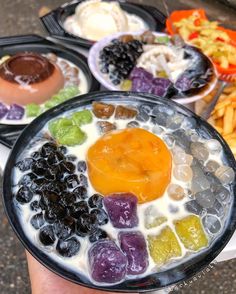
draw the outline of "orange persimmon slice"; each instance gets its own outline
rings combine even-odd
[[[160,138],[144,129],[137,128],[109,132],[96,141],[96,143],[89,148],[87,155],[88,173],[91,183],[96,191],[106,196],[112,193],[121,192],[127,192],[135,194],[138,198],[139,203],[147,202],[155,199],[163,195],[171,179],[172,157],[170,152],[165,144]]]

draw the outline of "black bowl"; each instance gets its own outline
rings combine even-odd
[[[37,135],[47,122],[53,118],[64,113],[66,111],[75,109],[81,107],[90,106],[93,101],[116,102],[133,104],[142,102],[151,106],[162,105],[180,113],[187,117],[195,118],[196,124],[196,128],[204,138],[214,138],[220,141],[223,147],[226,157],[227,164],[233,168],[236,173],[236,163],[233,155],[229,147],[215,129],[196,115],[184,107],[170,100],[159,98],[150,94],[127,92],[98,92],[88,94],[75,98],[56,107],[44,113],[33,121],[23,132],[15,144],[8,160],[4,174],[3,189],[3,202],[7,216],[12,227],[24,246],[35,258],[49,269],[64,278],[78,284],[86,287],[108,291],[127,292],[146,292],[162,288],[189,278],[201,270],[217,257],[217,255],[221,252],[228,242],[233,234],[236,227],[236,203],[235,196],[233,199],[232,208],[229,214],[228,222],[220,236],[208,248],[179,265],[162,272],[157,273],[135,280],[127,280],[119,284],[107,286],[95,285],[87,278],[79,274],[76,274],[60,265],[48,255],[39,249],[28,239],[21,226],[19,220],[16,207],[13,201],[13,195],[11,185],[13,182],[15,164],[18,158],[23,151],[29,144],[33,137]],[[236,183],[232,183],[232,189],[236,196]]]
[[[86,48],[90,48],[95,42],[72,34],[65,30],[64,26],[64,22],[67,17],[75,13],[75,9],[78,4],[85,0],[77,0],[79,1],[69,3],[58,8],[46,15],[41,18],[42,23],[50,35],[54,37],[70,43],[74,45],[78,45]],[[129,13],[135,14],[145,20],[150,30],[154,31],[159,30],[163,30],[165,26],[165,16],[158,10],[154,7],[133,4],[126,2],[121,2],[120,4],[123,10]]]
[[[41,53],[54,53],[60,57],[70,61],[80,68],[83,71],[88,82],[88,92],[99,91],[100,85],[94,77],[91,72],[88,66],[87,59],[83,55],[79,53],[63,47],[57,45],[39,36],[35,35],[21,35],[23,36],[4,37],[0,39],[0,58],[6,55],[12,55],[21,52],[27,51]],[[16,139],[21,131],[25,126],[25,124],[9,125],[0,123],[0,142],[1,142],[8,146],[13,144]]]

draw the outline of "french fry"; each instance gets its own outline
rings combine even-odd
[[[223,128],[223,119],[221,118],[219,119],[217,119],[215,123],[216,126],[222,128]]]
[[[236,158],[236,82],[225,88],[223,93],[220,97],[208,121],[223,137],[231,149]],[[198,106],[198,103],[202,104],[202,102],[205,104],[209,103],[213,98],[216,92],[212,91],[212,92],[201,100],[196,103]],[[201,110],[200,108],[196,107],[195,110]],[[198,114],[202,114],[202,111],[199,111]]]
[[[225,114],[223,120],[223,134],[229,134],[233,132],[233,124],[234,114],[234,110],[230,105],[226,107]]]
[[[236,149],[236,140],[234,139],[230,139],[226,140],[226,141],[231,148],[235,147]]]
[[[234,114],[233,123],[233,128],[236,128],[236,110],[234,110]]]
[[[225,100],[221,102],[220,102],[215,106],[215,110],[213,112],[215,111],[216,113],[216,111],[229,105],[230,105],[230,101],[229,100]]]
[[[231,99],[231,102],[233,97],[233,99],[236,98],[236,90],[232,92],[231,93],[231,94],[227,97]]]
[[[212,125],[214,128],[215,124],[215,120],[212,116],[208,119],[208,123]]]
[[[223,129],[219,127],[215,126],[214,127],[218,132],[218,133],[222,134],[223,133]]]
[[[234,91],[236,91],[236,86],[234,85],[230,86],[229,86],[224,89],[223,93],[228,94],[230,94]]]
[[[223,107],[219,109],[216,111],[216,117],[219,118],[223,117],[225,112],[225,107]]]
[[[227,135],[224,135],[225,140],[230,139],[236,139],[236,132],[234,132]]]

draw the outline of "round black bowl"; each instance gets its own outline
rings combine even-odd
[[[64,25],[65,19],[69,16],[74,15],[76,6],[81,2],[81,0],[60,7],[44,17],[41,18],[42,21],[46,28],[53,36],[65,41],[82,46],[82,47],[89,48],[95,43],[93,40],[89,40],[75,35],[65,30]],[[125,2],[121,2],[120,5],[124,11],[138,16],[144,20],[147,24],[150,30],[155,31],[158,27],[156,18],[148,11],[140,6],[133,4]],[[56,25],[52,29],[52,20]],[[47,20],[50,18],[50,21]]]
[[[36,136],[46,123],[53,118],[64,113],[66,111],[75,109],[81,107],[90,106],[93,101],[128,103],[131,104],[142,102],[151,106],[159,105],[163,105],[188,117],[194,118],[197,124],[196,129],[206,138],[214,138],[220,141],[223,147],[226,157],[227,164],[233,168],[236,173],[236,163],[233,155],[229,147],[213,127],[192,112],[180,105],[170,100],[159,98],[150,94],[135,93],[129,92],[97,92],[84,95],[73,99],[58,106],[46,112],[34,120],[23,132],[15,144],[8,160],[4,174],[3,189],[3,202],[7,216],[12,227],[24,246],[35,258],[49,269],[64,278],[83,286],[107,291],[128,292],[146,292],[156,290],[189,278],[201,270],[217,257],[217,255],[221,252],[228,242],[233,234],[236,226],[236,203],[235,196],[233,199],[232,208],[229,214],[227,225],[221,235],[206,249],[190,259],[185,261],[181,264],[162,272],[156,273],[137,280],[127,280],[117,285],[103,286],[94,285],[89,279],[80,274],[76,274],[60,265],[48,255],[36,247],[28,238],[20,224],[13,199],[13,195],[11,185],[13,183],[14,171],[14,166],[19,156],[22,152],[29,144],[33,137]],[[232,188],[236,196],[236,183],[234,181]]]
[[[0,39],[0,58],[6,55],[13,55],[22,52],[34,52],[42,54],[53,53],[62,58],[67,60],[71,62],[79,68],[84,74],[88,83],[88,92],[99,91],[100,85],[96,79],[95,79],[90,70],[85,56],[79,53],[63,47],[55,45],[55,44],[45,39],[35,35],[24,35],[26,36],[6,37]],[[26,125],[19,123],[18,127],[21,125],[22,127]],[[9,125],[14,126],[10,124],[10,122]]]
[[[0,51],[0,58],[6,55],[13,55],[18,53],[27,51],[30,52],[34,52],[42,54],[53,53],[60,57],[65,59],[71,62],[84,72],[88,83],[88,92],[95,91],[99,89],[99,84],[92,74],[88,66],[86,57],[79,53],[63,47],[58,46],[42,38],[42,42],[22,44],[17,44],[4,46]]]

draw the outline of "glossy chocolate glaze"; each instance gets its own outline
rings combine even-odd
[[[38,83],[43,81],[50,77],[53,73],[55,69],[54,64],[50,63],[48,59],[39,54],[34,53],[30,53],[24,52],[26,53],[20,53],[13,56],[5,61],[0,67],[0,77],[5,80],[14,83],[22,84],[20,83],[33,84]]]

